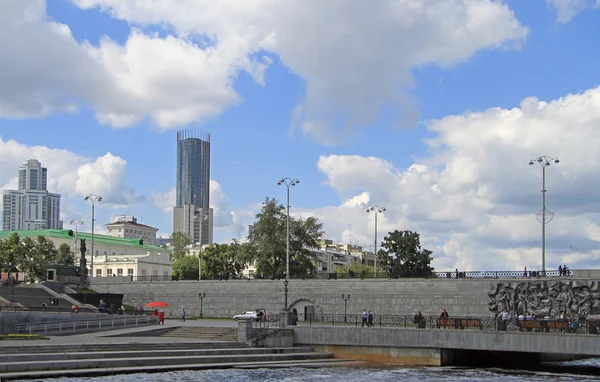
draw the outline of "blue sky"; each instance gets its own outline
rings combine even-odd
[[[379,204],[389,208],[379,236],[387,230],[406,229],[420,231],[424,244],[433,250],[437,268],[535,267],[539,262],[540,226],[532,215],[539,210],[540,171],[524,166],[535,155],[572,156],[571,162],[586,160],[585,169],[565,165],[555,174],[547,170],[556,192],[547,194],[557,219],[548,225],[551,261],[590,266],[598,256],[598,206],[587,206],[584,212],[572,212],[566,207],[584,185],[576,182],[599,169],[593,161],[599,150],[584,133],[594,131],[600,112],[589,108],[600,96],[588,93],[600,85],[599,57],[600,13],[593,1],[531,1],[481,2],[468,13],[464,1],[443,2],[456,15],[445,20],[414,11],[414,29],[403,29],[409,11],[399,10],[395,20],[382,19],[384,4],[356,1],[351,4],[309,2],[307,9],[295,12],[275,1],[261,0],[254,5],[223,0],[224,7],[242,11],[219,14],[207,2],[175,2],[166,12],[148,3],[133,11],[113,0],[49,0],[24,2],[38,12],[28,26],[12,26],[12,33],[23,33],[22,46],[7,65],[0,63],[0,80],[23,81],[23,93],[0,92],[0,130],[4,189],[11,187],[18,163],[35,156],[48,168],[49,176],[62,175],[52,191],[63,192],[63,219],[88,218],[89,208],[82,200],[85,192],[104,193],[105,203],[97,209],[98,222],[108,222],[113,214],[132,213],[169,236],[172,222],[168,209],[175,183],[175,132],[180,129],[200,130],[212,134],[211,178],[218,183],[211,200],[217,211],[216,241],[226,241],[243,235],[266,195],[284,201],[286,191],[275,184],[282,176],[298,177],[302,182],[292,193],[293,212],[298,216],[317,215],[332,240],[371,244],[373,219],[364,213],[365,206]],[[41,44],[52,45],[53,22],[68,26],[73,37],[68,49],[41,49]],[[218,65],[197,66],[200,53],[218,49]],[[560,123],[563,111],[566,119],[577,101],[583,109],[571,123]],[[48,107],[42,116],[26,107],[31,98]],[[188,52],[169,51],[165,41],[189,44]],[[521,104],[528,96],[554,104],[526,107]],[[297,106],[304,105],[305,111],[297,128],[291,128]],[[11,8],[15,15],[26,15],[27,7],[4,3],[0,8]],[[115,115],[138,116],[135,122],[116,123]],[[46,31],[46,43],[22,28]],[[170,112],[160,122],[152,112],[163,107]],[[0,40],[0,48],[15,49],[16,40]],[[133,46],[134,34],[145,37],[146,46]],[[574,244],[583,254],[575,258],[567,249]],[[434,14],[440,1],[423,6]],[[579,150],[587,150],[586,158],[575,159]],[[193,116],[192,107],[209,105]],[[195,82],[176,77],[187,72]],[[103,88],[105,76],[115,83]],[[578,99],[562,99],[570,94],[580,94]],[[511,111],[528,115],[511,118]],[[578,123],[591,127],[576,131]],[[110,39],[112,50],[102,44]],[[192,5],[178,9],[175,3]],[[37,67],[35,76],[26,71]],[[337,6],[340,16],[331,16]]]

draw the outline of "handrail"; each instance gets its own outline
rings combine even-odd
[[[574,275],[569,269],[566,274],[562,274],[557,270],[535,271],[520,271],[508,270],[486,271],[454,271],[435,271],[429,274],[409,273],[396,273],[387,271],[369,272],[318,272],[314,274],[306,275],[290,275],[290,279],[302,280],[321,279],[329,280],[346,279],[399,279],[416,278],[439,279],[487,279],[510,278],[523,278],[527,279],[536,278],[560,278]],[[285,279],[285,275],[276,276],[257,274],[253,274],[249,276],[245,276],[224,274],[225,275],[203,275],[202,280],[210,281],[245,280],[276,280]],[[150,276],[129,276],[129,282],[160,282],[183,281],[188,280],[174,275],[154,275]]]
[[[59,332],[59,333],[84,329],[86,330],[98,328],[99,329],[109,327],[112,329],[143,325],[158,324],[158,316],[112,316],[109,318],[101,318],[84,320],[54,321],[36,323],[14,324],[14,332],[18,334],[23,333],[33,334],[38,333]]]

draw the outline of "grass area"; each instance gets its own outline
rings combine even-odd
[[[9,334],[7,335],[0,335],[0,340],[47,340],[50,338],[36,334]]]

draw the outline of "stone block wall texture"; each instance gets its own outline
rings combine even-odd
[[[288,301],[290,309],[297,308],[299,313],[303,313],[305,305],[313,305],[315,314],[344,314],[344,302],[340,295],[352,295],[347,305],[347,315],[361,315],[364,309],[373,311],[377,315],[413,315],[420,310],[424,315],[438,316],[443,308],[447,309],[450,316],[494,317],[489,308],[490,299],[488,292],[498,284],[521,279],[462,279],[456,280],[434,279],[404,279],[402,280],[290,280],[289,284]],[[105,278],[92,278],[91,288],[100,293],[107,292],[124,294],[124,303],[135,306],[142,306],[152,301],[164,301],[170,305],[165,309],[166,315],[179,315],[184,307],[188,315],[200,315],[200,302],[199,293],[206,293],[202,306],[204,317],[231,317],[244,311],[259,309],[264,309],[268,312],[281,311],[284,305],[284,289],[283,280],[182,281],[174,282],[115,282],[114,278],[104,282]]]

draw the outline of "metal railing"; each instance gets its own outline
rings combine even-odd
[[[301,280],[326,280],[349,279],[401,279],[416,278],[439,279],[488,279],[511,278],[555,278],[572,276],[572,272],[567,270],[567,274],[561,274],[557,270],[537,271],[505,271],[435,271],[430,274],[395,273],[386,271],[370,272],[319,272],[308,275],[291,275],[290,279]],[[252,274],[248,276],[225,274],[219,275],[203,275],[201,280],[214,281],[241,280],[284,280],[286,275],[280,275],[276,276],[259,274]],[[130,282],[169,282],[174,281],[197,280],[197,278],[187,279],[173,275],[148,275],[146,276],[129,276]]]
[[[382,328],[387,327],[438,330],[447,330],[451,329],[462,330],[506,331],[510,328],[512,332],[567,333],[574,334],[600,334],[600,320],[584,320],[535,319],[527,321],[529,325],[524,325],[517,319],[503,320],[492,317],[453,317],[446,319],[441,319],[436,316],[424,316],[419,320],[415,316],[401,315],[372,315],[374,319],[363,321],[363,314],[321,314],[317,313],[309,314],[297,313],[295,317],[296,325],[306,325],[360,327],[377,327]]]
[[[102,318],[86,320],[60,321],[53,321],[37,323],[16,324],[14,327],[14,333],[21,334],[21,333],[34,334],[39,334],[73,332],[80,330],[101,329],[113,329],[140,326],[145,325],[158,324],[158,317],[154,316],[112,316],[109,318]]]
[[[55,306],[48,306],[44,308],[40,306],[32,307],[26,307],[20,306],[15,304],[15,305],[0,306],[0,312],[35,312],[58,313],[75,313],[70,306],[59,307]],[[79,313],[97,313],[97,309],[94,309],[86,307],[79,307]]]
[[[277,314],[271,314],[273,315],[268,315],[266,319],[262,319],[258,321],[253,321],[252,325],[253,329],[276,329],[280,327],[279,315]]]

